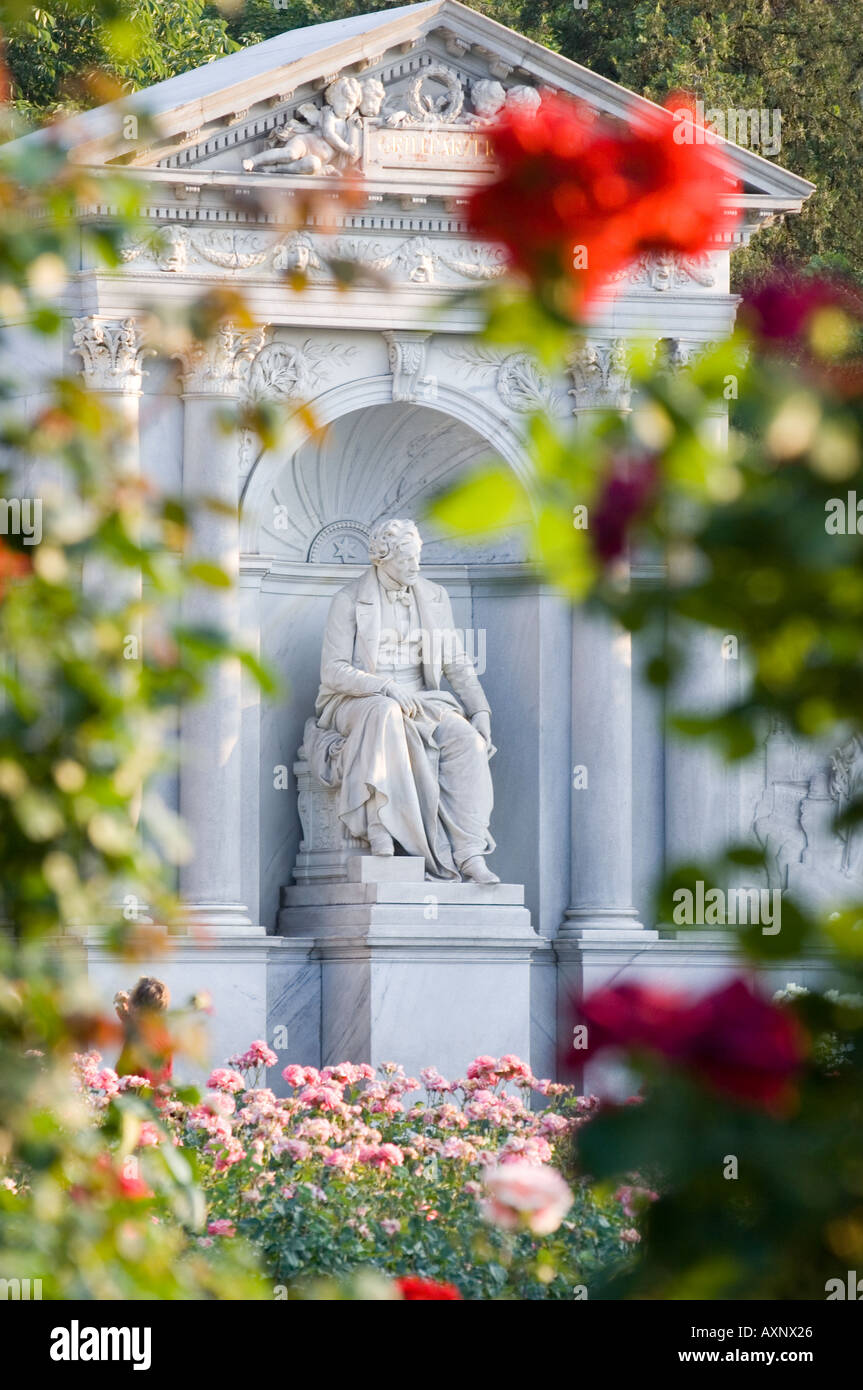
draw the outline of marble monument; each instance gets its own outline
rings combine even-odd
[[[641,638],[568,604],[534,569],[524,534],[511,528],[471,547],[423,519],[426,500],[491,456],[527,477],[531,415],[538,407],[577,424],[596,410],[644,411],[628,377],[631,347],[651,343],[668,370],[685,374],[699,349],[731,332],[738,302],[728,286],[731,257],[766,225],[800,211],[813,186],[750,148],[724,146],[741,191],[728,193],[729,220],[702,257],[642,255],[598,300],[586,340],[552,368],[480,337],[481,309],[468,293],[505,273],[501,248],[476,242],[465,220],[466,196],[495,169],[487,123],[506,105],[536,110],[549,92],[567,93],[609,119],[656,118],[652,103],[453,0],[430,0],[296,29],[25,137],[21,154],[50,141],[90,170],[120,168],[141,187],[142,223],[113,268],[96,261],[86,240],[61,302],[68,333],[51,345],[12,322],[4,327],[3,376],[20,409],[38,415],[54,377],[76,374],[125,418],[126,465],[157,490],[219,500],[196,542],[237,578],[191,617],[236,630],[287,685],[275,700],[227,666],[179,725],[180,766],[163,795],[185,820],[196,852],[177,878],[190,923],[169,957],[138,966],[167,980],[175,999],[205,988],[213,995],[214,1060],[265,1036],[284,1062],[394,1060],[461,1071],[475,1052],[521,1053],[541,1075],[553,1074],[567,995],[622,976],[703,986],[735,967],[725,940],[676,931],[653,916],[652,887],[659,865],[710,856],[720,839],[766,842],[777,886],[803,878],[821,891],[863,876],[859,834],[839,842],[827,821],[859,777],[860,749],[808,751],[775,729],[752,764],[732,769],[669,733],[656,691],[644,680]],[[225,323],[212,340],[151,355],[150,312],[239,292],[257,327]],[[714,633],[696,632],[679,707],[705,711],[735,700],[743,672]],[[397,573],[391,553],[369,570],[369,543],[393,517],[421,520],[423,574]],[[278,409],[286,426],[277,448],[222,427],[227,408]],[[453,650],[417,652],[412,627],[475,635],[473,676]],[[105,954],[94,923],[85,949],[107,1003],[128,972]],[[657,556],[631,556],[630,584],[664,583]],[[358,799],[370,750],[386,747],[383,784]],[[99,229],[112,215],[97,189],[80,222]],[[347,777],[324,755],[340,739]],[[374,681],[370,698],[339,682]],[[489,707],[499,750],[489,766]],[[721,441],[727,422],[718,408],[711,426]],[[355,268],[347,290],[333,267]],[[488,833],[494,770],[494,850]]]

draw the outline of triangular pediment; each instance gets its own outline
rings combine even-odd
[[[76,160],[91,165],[121,163],[165,179],[187,170],[205,181],[331,178],[356,170],[374,182],[443,193],[482,175],[491,165],[487,123],[504,102],[536,101],[545,90],[566,92],[608,116],[635,121],[658,118],[660,107],[453,0],[433,1],[296,29],[95,110],[74,117],[51,130]],[[789,211],[801,205],[813,185],[748,149],[723,143],[742,186],[745,203]],[[24,140],[45,138],[40,131]]]

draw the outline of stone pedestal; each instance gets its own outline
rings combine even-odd
[[[322,1063],[397,1061],[415,1076],[423,1066],[435,1065],[446,1075],[461,1075],[475,1055],[513,1053],[530,1060],[530,966],[535,953],[549,950],[548,944],[533,931],[521,884],[478,885],[425,880],[421,858],[358,856],[348,863],[348,882],[307,884],[283,888],[277,931],[286,939],[305,939],[321,966]]]

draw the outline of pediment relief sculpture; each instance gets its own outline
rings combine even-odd
[[[366,152],[366,135],[372,129],[439,131],[446,128],[465,133],[489,125],[508,106],[536,112],[542,101],[540,90],[521,83],[507,89],[497,79],[487,78],[466,81],[454,69],[434,60],[420,68],[402,91],[389,90],[378,77],[359,78],[340,74],[325,88],[320,104],[312,100],[303,101],[287,119],[269,134],[267,148],[242,160],[245,171],[276,171],[283,174],[339,177],[363,165]]]

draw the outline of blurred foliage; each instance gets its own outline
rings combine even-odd
[[[843,858],[818,908],[776,875],[776,845],[728,844],[708,863],[669,863],[657,888],[656,924],[671,927],[676,891],[763,885],[782,890],[780,931],[720,917],[719,924],[748,965],[787,968],[792,985],[797,962],[821,968],[820,990],[793,1002],[815,1042],[784,1111],[717,1093],[708,1078],[683,1075],[673,1056],[645,1057],[624,1038],[618,1048],[643,1103],[606,1106],[578,1139],[581,1170],[599,1182],[627,1181],[635,1171],[661,1193],[648,1216],[643,1247],[629,1274],[601,1285],[600,1297],[819,1299],[859,1261],[861,1246],[860,1038],[863,949],[861,725],[863,702],[863,535],[863,302],[857,277],[840,274],[831,258],[801,274],[754,277],[732,338],[692,356],[668,341],[628,345],[616,380],[627,396],[626,408],[578,411],[568,420],[537,411],[528,421],[524,482],[498,463],[480,467],[435,501],[433,517],[471,539],[516,520],[528,531],[530,559],[573,601],[638,635],[636,676],[663,690],[670,735],[706,742],[726,760],[753,765],[772,731],[819,755],[831,781],[834,856]],[[559,380],[567,365],[576,375],[588,328],[555,309],[540,285],[537,293],[497,287],[485,292],[486,342],[527,354]],[[757,1076],[763,1061],[759,1038],[727,1016],[711,1040],[710,1064]],[[734,675],[711,679],[712,701],[688,708],[683,690],[705,685],[705,638],[712,632],[717,673],[731,657]],[[513,205],[504,240],[533,236],[531,212]],[[671,1004],[656,993],[643,1001],[643,1011],[660,1021]],[[621,997],[622,1017],[640,1017],[632,999]],[[858,1003],[836,1006],[830,984]]]
[[[661,1197],[646,1210],[641,1258],[599,1282],[596,1293],[599,1298],[823,1300],[832,1278],[846,1282],[846,1270],[859,1269],[863,1254],[863,1152],[860,1141],[863,1099],[863,996],[792,992],[791,1006],[818,1044],[796,1086],[793,1100],[780,1112],[732,1103],[670,1068],[641,1059],[637,1065],[647,1098],[638,1106],[608,1106],[579,1133],[579,1160],[599,1181],[636,1167],[660,1188]]]
[[[253,1287],[242,1250],[229,1271],[195,1243],[195,1170],[188,1157],[142,1156],[140,1186],[116,1166],[149,1102],[117,1102],[113,1149],[66,1097],[70,1050],[113,1036],[75,971],[74,950],[40,953],[39,940],[90,922],[109,922],[115,943],[149,951],[174,918],[166,860],[176,858],[180,831],[146,787],[161,766],[166,729],[178,702],[202,687],[207,663],[228,651],[222,634],[186,631],[173,615],[185,582],[219,581],[183,553],[190,522],[180,501],[158,498],[116,468],[123,424],[69,376],[59,376],[32,417],[2,405],[3,493],[26,459],[57,480],[45,493],[44,540],[31,548],[8,536],[1,546],[0,903],[8,934],[0,1015],[0,1156],[10,1183],[25,1192],[26,1218],[0,1227],[2,1275],[44,1278],[55,1297],[204,1297]],[[863,492],[860,315],[847,305],[820,304],[781,348],[749,329],[680,369],[645,345],[632,361],[633,411],[596,413],[565,425],[538,412],[528,423],[532,481],[524,488],[498,467],[471,476],[438,503],[437,514],[466,535],[518,521],[529,527],[533,560],[573,599],[641,634],[648,680],[667,688],[676,728],[740,761],[758,750],[771,721],[830,750],[859,737],[863,690],[863,539],[847,522]],[[622,1293],[664,1297],[819,1297],[825,1280],[861,1259],[858,1021],[838,1017],[820,993],[802,1005],[809,1026],[839,1039],[840,1063],[805,1074],[794,1114],[745,1111],[660,1068],[644,1067],[649,1099],[594,1121],[581,1153],[588,1171],[605,1181],[654,1167],[662,1197],[651,1210],[644,1257]],[[652,97],[687,86],[713,106],[780,107],[784,120],[782,162],[824,185],[803,216],[760,236],[747,262],[762,273],[768,256],[835,267],[838,254],[861,266],[859,184],[851,154],[860,145],[859,30],[851,0],[740,1],[715,8],[655,0],[602,7],[485,4],[479,7]],[[154,81],[271,31],[382,6],[294,5],[265,14],[259,4],[234,14],[195,4],[67,3],[44,11],[6,0],[7,52],[20,110],[44,115]],[[120,236],[136,223],[135,191],[115,176],[96,198],[93,175],[67,167],[47,145],[22,157],[12,148],[0,174],[0,313],[48,339],[62,330],[56,299],[85,239],[93,254],[116,266]],[[578,345],[583,325],[547,316],[539,302],[509,288],[486,293],[487,338],[557,368]],[[844,989],[860,988],[862,911],[849,876],[849,902],[822,916],[783,901],[782,959],[831,945]],[[741,681],[730,703],[711,712],[677,708],[677,682],[692,659],[692,622],[739,640]],[[80,581],[89,564],[145,576],[145,591],[107,610]],[[732,846],[715,865],[672,866],[659,905],[676,882],[759,872],[749,846]],[[666,583],[631,585],[626,561],[632,552],[666,564]],[[75,224],[77,202],[118,206],[115,228]],[[851,785],[842,799],[842,834],[860,835],[861,794]],[[219,298],[192,307],[190,326],[208,332],[229,307]],[[777,938],[742,931],[741,947],[757,959],[777,956]],[[723,1155],[739,1155],[742,1186],[722,1179]],[[144,625],[140,659],[127,659],[124,638]],[[728,447],[720,423],[729,403],[734,410]],[[582,507],[593,524],[572,524]]]
[[[194,1158],[174,1146],[139,1148],[143,1125],[160,1123],[152,1091],[118,1096],[101,1127],[88,1099],[72,1085],[72,1055],[77,1045],[116,1043],[118,1028],[101,1016],[72,942],[15,946],[4,940],[0,950],[0,1278],[40,1280],[42,1299],[76,1300],[254,1298],[267,1296],[251,1250],[242,1242],[209,1250],[201,1245],[206,1207]]]
[[[147,1119],[158,1120],[157,1096],[119,1099],[114,1133],[101,1132],[71,1087],[71,1053],[88,1045],[120,1045],[118,1022],[105,1017],[84,972],[81,936],[104,927],[106,944],[129,960],[159,952],[178,919],[173,877],[190,848],[178,818],[157,794],[158,775],[174,766],[168,755],[180,703],[204,690],[210,663],[236,657],[266,680],[250,654],[235,650],[225,632],[184,622],[180,600],[190,585],[223,586],[229,579],[218,567],[194,554],[190,516],[182,500],[161,495],[139,475],[125,471],[128,426],[121,412],[84,388],[74,370],[46,373],[35,396],[23,393],[10,355],[0,402],[0,492],[5,502],[24,497],[41,505],[40,527],[28,536],[13,524],[0,537],[0,1027],[0,1277],[41,1279],[43,1297],[100,1299],[253,1297],[261,1293],[253,1258],[239,1243],[231,1252],[207,1251],[197,1241],[204,1207],[194,1166],[172,1149],[135,1155],[136,1136]],[[137,190],[114,174],[102,178],[70,167],[48,146],[25,152],[9,146],[0,169],[0,314],[32,347],[35,362],[47,363],[65,321],[56,305],[85,245],[93,262],[117,266],[119,241],[138,227]],[[166,327],[166,354],[217,315],[216,305],[204,304]],[[76,222],[76,206],[96,201],[119,209],[111,226]],[[149,325],[157,347],[161,326]]]

